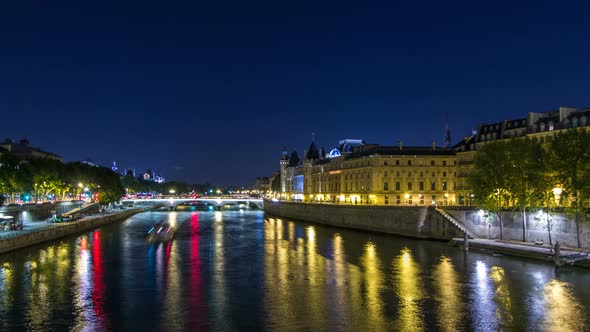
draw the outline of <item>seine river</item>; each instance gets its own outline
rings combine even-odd
[[[465,253],[442,242],[429,242],[326,227],[265,217],[261,211],[227,211],[223,212],[147,212],[91,232],[0,256],[0,330],[14,331],[21,330],[129,330],[296,331],[495,331],[499,330],[578,331],[590,330],[590,271],[574,268],[556,270],[549,264],[476,252]],[[166,219],[179,228],[175,240],[164,244],[148,244],[143,236],[153,224]]]

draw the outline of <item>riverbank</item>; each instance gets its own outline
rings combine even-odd
[[[133,215],[147,210],[149,208],[134,208],[129,210],[98,214],[85,217],[75,221],[58,223],[36,223],[35,227],[27,228],[23,230],[4,232],[0,232],[0,254],[6,253],[18,249],[71,235],[88,230],[103,226],[110,223],[123,220]]]
[[[487,251],[494,253],[520,257],[551,262],[555,262],[555,254],[551,247],[547,246],[543,246],[526,243],[516,243],[508,241],[503,241],[487,239],[469,239],[468,242],[469,249],[475,249]],[[559,261],[561,265],[571,265],[590,268],[590,254],[586,251],[575,250],[566,247],[560,250]],[[455,238],[451,240],[450,244],[454,246],[464,246],[464,238]]]
[[[463,231],[430,206],[380,206],[321,204],[264,200],[264,210],[268,215],[281,218],[296,220],[352,229],[423,239],[446,240],[462,236]]]

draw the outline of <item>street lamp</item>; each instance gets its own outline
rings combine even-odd
[[[559,205],[560,201],[560,198],[563,191],[563,189],[559,187],[556,187],[552,189],[556,203],[556,205]]]

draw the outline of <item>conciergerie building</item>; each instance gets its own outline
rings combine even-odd
[[[421,206],[428,205],[472,205],[473,197],[468,187],[467,181],[478,147],[492,141],[528,136],[534,138],[541,144],[548,142],[552,136],[566,129],[580,127],[590,130],[590,109],[578,109],[570,107],[560,107],[559,109],[547,112],[530,112],[526,117],[489,124],[480,124],[476,132],[452,146],[450,130],[446,127],[442,146],[405,146],[402,141],[396,146],[386,146],[368,143],[360,139],[346,139],[339,142],[337,146],[328,151],[318,149],[313,139],[301,158],[296,151],[283,150],[279,171],[270,181],[278,181],[277,185],[270,184],[270,188],[276,188],[270,195],[283,200],[306,202],[366,205]]]

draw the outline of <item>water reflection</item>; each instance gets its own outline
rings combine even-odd
[[[407,331],[421,331],[425,328],[421,313],[421,301],[424,295],[422,289],[420,274],[420,268],[414,259],[410,250],[404,247],[399,256],[395,258],[393,263],[394,277],[395,284],[399,301],[399,316],[396,325],[396,329]]]
[[[474,265],[474,270],[472,273],[472,281],[471,281],[473,290],[471,293],[471,308],[475,330],[481,331],[486,330],[497,330],[498,325],[495,315],[496,309],[496,305],[493,299],[493,286],[490,279],[488,266],[482,260],[477,260]]]
[[[493,266],[490,271],[490,277],[493,282],[495,286],[495,292],[494,299],[497,305],[496,312],[496,317],[499,321],[501,325],[512,326],[513,324],[513,314],[512,316],[513,304],[511,298],[508,278],[506,278],[503,267]]]
[[[587,326],[584,322],[585,314],[584,309],[577,300],[570,284],[554,279],[547,283],[544,288],[543,297],[545,304],[545,310],[546,314],[543,324],[544,329],[548,331],[585,331]]]
[[[581,331],[588,329],[587,311],[590,303],[585,287],[590,281],[590,272],[571,268],[556,277],[553,266],[472,252],[466,254],[443,243],[417,241],[331,228],[274,218],[264,219],[261,213],[203,212],[141,213],[123,223],[0,257],[0,330],[127,330],[131,329],[207,330],[406,331],[520,330]],[[143,237],[147,229],[163,219],[178,225],[177,235],[172,243],[148,244]]]
[[[466,329],[462,323],[464,319],[464,305],[461,299],[462,290],[460,280],[450,257],[442,256],[439,263],[434,267],[433,277],[436,291],[437,313],[440,328],[445,331],[456,331]]]

